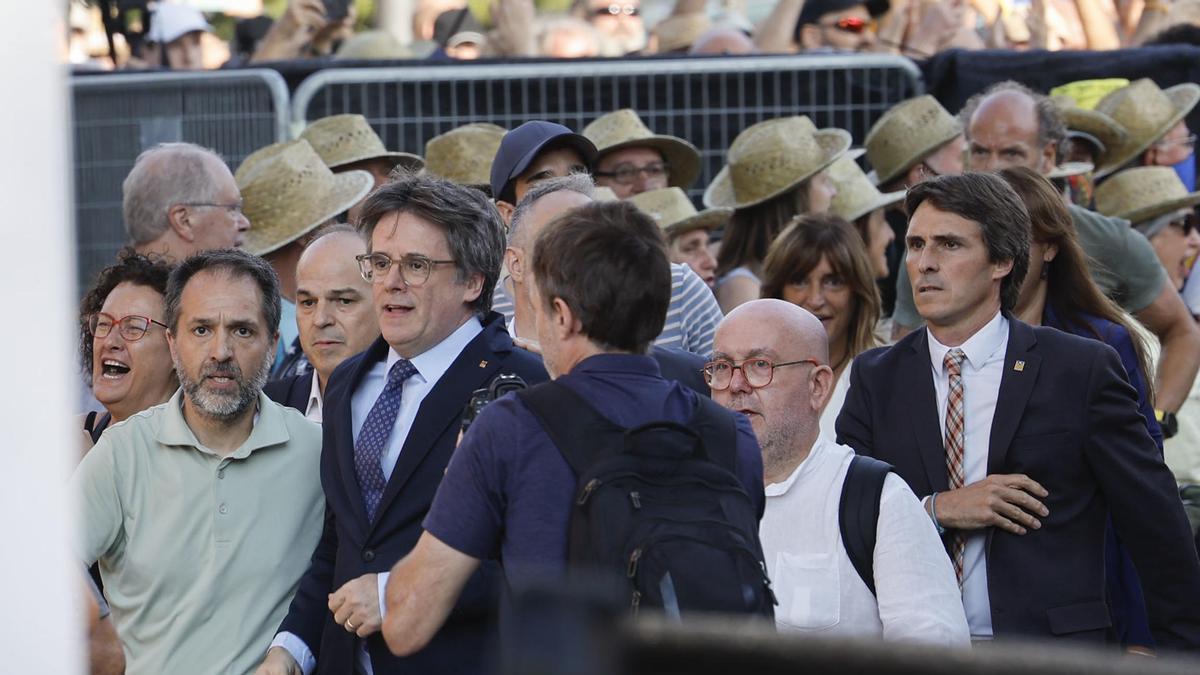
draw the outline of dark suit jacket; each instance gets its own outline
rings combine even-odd
[[[312,379],[315,375],[315,370],[309,369],[307,373],[300,375],[294,375],[269,382],[263,387],[263,391],[272,401],[298,410],[301,414],[305,414],[312,385]]]
[[[711,396],[711,390],[705,381],[702,371],[707,360],[695,354],[675,348],[652,346],[649,354],[657,361],[663,378],[675,381],[707,397]]]
[[[1034,328],[1009,317],[1010,332],[986,465],[989,474],[1026,474],[1046,488],[1048,514],[1041,528],[1020,536],[989,527],[985,549],[993,628],[997,638],[1017,635],[1104,640],[1110,620],[1106,606],[1103,552],[1106,517],[1110,510],[1122,541],[1128,546],[1143,582],[1152,631],[1160,647],[1200,648],[1200,567],[1175,484],[1148,432],[1117,354],[1105,344],[1047,328]],[[890,348],[873,350],[856,357],[847,398],[837,422],[838,440],[861,453],[889,462],[920,497],[949,488],[926,330],[917,330]]]
[[[462,413],[473,391],[484,386],[499,373],[516,373],[532,385],[547,378],[539,361],[522,350],[514,350],[500,314],[492,313],[485,319],[483,332],[471,341],[424,399],[385,490],[374,523],[369,523],[355,474],[351,417],[351,396],[374,364],[386,359],[390,346],[380,338],[368,350],[338,365],[326,387],[323,404],[323,446],[320,472],[327,504],[325,530],[280,630],[292,632],[304,640],[318,660],[317,673],[341,675],[354,672],[358,639],[335,623],[327,605],[329,593],[363,574],[386,572],[414,547],[422,531],[421,525],[456,445]],[[366,640],[376,675],[404,674],[482,673],[489,631],[494,628],[498,567],[486,563],[468,584],[446,624],[425,649],[402,660],[391,655],[378,632]]]

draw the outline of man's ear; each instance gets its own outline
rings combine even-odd
[[[514,283],[523,283],[525,279],[524,258],[524,250],[519,248],[509,247],[505,249],[504,258],[504,264],[509,276],[513,279]]]
[[[177,204],[172,206],[168,210],[168,222],[171,230],[182,240],[191,243],[195,241],[195,236],[193,225],[190,220],[190,214],[189,207]]]
[[[819,412],[823,410],[831,395],[834,387],[834,377],[832,369],[828,366],[823,365],[814,367],[812,379],[810,381],[811,400],[815,411]]]
[[[177,359],[177,351],[175,337],[172,329],[169,328],[164,330],[164,334],[167,340],[170,354],[171,354],[173,362]]]
[[[505,225],[506,229],[511,225],[511,219],[515,206],[503,200],[496,200],[495,205],[500,214]]]
[[[1014,260],[1008,260],[992,264],[994,268],[993,277],[994,280],[1000,280],[1012,273],[1014,266]]]
[[[1057,145],[1054,143],[1048,143],[1043,147],[1041,160],[1042,162],[1042,173],[1043,175],[1053,170],[1057,165]]]
[[[477,273],[471,275],[465,282],[465,288],[463,298],[463,303],[471,303],[475,301],[481,296],[484,278],[482,274]]]
[[[559,340],[565,340],[573,334],[581,332],[582,328],[581,323],[576,317],[568,305],[561,298],[555,297],[551,303],[553,328]]]

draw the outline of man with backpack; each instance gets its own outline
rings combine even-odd
[[[802,308],[782,300],[762,299],[739,306],[717,328],[713,359],[704,368],[715,402],[748,416],[762,447],[767,503],[760,531],[766,561],[779,602],[775,613],[777,626],[782,630],[919,642],[948,646],[969,646],[970,636],[955,574],[930,520],[907,484],[882,461],[856,456],[851,448],[819,439],[819,418],[833,388],[826,333],[820,321]]]
[[[480,412],[456,451],[424,523],[425,530],[415,549],[394,567],[387,586],[384,637],[394,654],[417,651],[437,630],[455,602],[463,585],[481,560],[500,558],[510,587],[595,569],[619,581],[631,611],[654,610],[685,618],[695,610],[770,616],[774,603],[758,543],[757,524],[764,507],[761,457],[750,424],[687,388],[662,378],[655,360],[644,354],[662,325],[669,304],[671,267],[656,224],[629,203],[604,201],[573,209],[546,225],[535,244],[531,267],[537,338],[553,382],[498,399]]]

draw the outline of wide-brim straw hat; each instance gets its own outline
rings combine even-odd
[[[242,195],[245,215],[251,223],[245,242],[245,250],[258,255],[264,255],[293,242],[362,200],[374,187],[374,179],[368,172],[356,170],[335,174],[325,165],[306,140],[300,139],[267,147],[248,157],[236,174],[236,181]]]
[[[669,237],[675,237],[697,229],[711,230],[727,223],[734,212],[732,208],[715,208],[698,211],[682,189],[675,186],[636,194],[627,200],[652,218]]]
[[[310,123],[300,136],[308,142],[330,169],[336,169],[358,162],[375,159],[388,160],[394,168],[398,166],[410,171],[419,171],[425,164],[419,156],[410,153],[388,151],[379,137],[362,115],[354,114],[342,114],[323,118]]]
[[[1109,116],[1099,111],[1085,109],[1076,105],[1072,98],[1065,96],[1058,96],[1052,98],[1068,131],[1068,136],[1081,135],[1099,145],[1100,157],[1103,158],[1110,148],[1115,148],[1127,139],[1128,135],[1125,129]]]
[[[1200,85],[1193,83],[1183,83],[1164,90],[1148,78],[1142,78],[1105,96],[1096,106],[1096,110],[1107,115],[1126,130],[1127,136],[1124,141],[1109,149],[1096,172],[1096,177],[1103,177],[1119,169],[1134,159],[1166,134],[1200,102]]]
[[[671,14],[653,26],[652,33],[658,37],[658,53],[663,53],[687,49],[702,35],[712,27],[712,22],[705,12],[691,12],[682,14]]]
[[[1135,224],[1174,212],[1182,208],[1200,204],[1200,192],[1189,192],[1173,168],[1156,166],[1131,168],[1117,173],[1095,189],[1096,211],[1106,215],[1127,219]]]
[[[882,193],[875,187],[855,161],[862,151],[853,151],[840,158],[831,165],[827,173],[837,192],[830,205],[830,212],[852,223],[858,219],[876,210],[888,207],[904,199],[905,191]]]
[[[835,128],[817,129],[807,116],[797,116],[773,119],[758,123],[742,131],[734,140],[727,153],[727,162],[704,192],[703,203],[708,208],[745,208],[759,204],[786,193],[826,168],[846,152],[852,142],[848,131]]]
[[[471,123],[456,128],[429,140],[425,147],[425,172],[461,185],[474,186],[478,185],[489,186],[492,163],[507,130],[495,124],[483,123]]]
[[[887,184],[899,177],[918,163],[963,133],[961,123],[952,115],[931,95],[923,95],[900,103],[889,110],[871,128],[864,141],[867,157],[872,169],[868,176],[875,184]]]
[[[592,165],[594,169],[604,156],[619,150],[632,147],[649,147],[660,151],[670,168],[669,185],[687,189],[694,183],[700,172],[701,163],[699,150],[691,143],[681,138],[656,134],[649,129],[633,109],[622,109],[601,116],[583,129],[582,134],[594,144],[598,152]]]

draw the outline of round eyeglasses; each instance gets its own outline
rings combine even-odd
[[[127,341],[139,341],[146,333],[152,324],[167,328],[166,324],[145,316],[135,315],[128,315],[118,319],[109,314],[102,312],[98,312],[90,317],[88,327],[93,337],[103,339],[110,334],[115,325],[121,337]]]
[[[639,167],[627,164],[618,165],[614,170],[605,172],[599,171],[594,171],[592,176],[613,178],[619,185],[633,185],[640,175],[645,175],[647,179],[654,179],[665,176],[669,176],[670,168],[668,164],[663,162],[657,162]]]
[[[422,255],[406,255],[396,260],[383,253],[377,252],[355,256],[359,266],[361,275],[364,280],[371,283],[383,283],[393,265],[398,265],[402,279],[407,286],[417,287],[427,282],[434,267],[446,264],[455,264],[455,260],[434,260]]]
[[[760,388],[768,386],[773,379],[773,373],[776,368],[807,363],[817,367],[821,365],[816,359],[805,359],[780,363],[774,363],[768,359],[759,357],[746,359],[739,363],[726,359],[718,359],[706,363],[702,371],[705,379],[710,388],[715,391],[725,390],[731,386],[734,371],[740,369],[749,386],[753,388]]]

